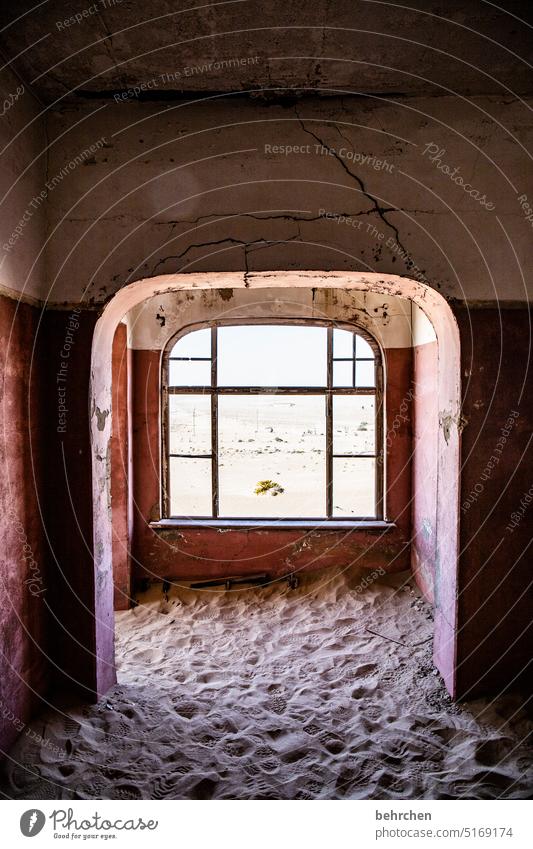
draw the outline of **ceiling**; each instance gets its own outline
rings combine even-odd
[[[255,97],[316,91],[325,96],[339,93],[406,94],[500,94],[507,98],[531,92],[533,2],[529,0],[501,0],[499,6],[486,0],[403,0],[312,0],[228,0],[171,2],[167,0],[75,0],[14,1],[2,0],[0,7],[0,36],[4,58],[46,104],[78,97],[106,96],[138,86],[140,98],[169,97],[194,92],[253,92]]]

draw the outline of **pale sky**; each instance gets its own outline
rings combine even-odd
[[[325,327],[289,325],[241,325],[218,327],[218,383],[222,386],[302,386],[321,387],[326,385],[327,353],[327,335]],[[188,334],[177,342],[173,352],[174,356],[210,356],[210,330],[206,328]],[[173,364],[171,369],[175,376],[180,375],[180,383],[195,385],[209,381],[209,364]],[[334,330],[334,356],[352,356],[352,333],[344,330]],[[365,341],[358,337],[358,356],[372,356],[371,350]]]

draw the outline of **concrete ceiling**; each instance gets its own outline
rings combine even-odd
[[[13,2],[1,0],[0,23],[4,57],[45,103],[81,96],[106,96],[138,86],[142,97],[160,97],[182,92],[231,92],[247,90],[319,91],[325,95],[339,92],[391,94],[445,93],[514,95],[531,92],[533,2],[529,0],[501,0],[499,6],[485,0],[404,0],[403,6],[399,0],[230,0],[171,2],[167,0],[54,0]]]

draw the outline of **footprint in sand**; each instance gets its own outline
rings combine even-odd
[[[177,714],[184,718],[189,720],[193,719],[198,712],[198,706],[193,702],[182,702],[175,705],[175,710]]]
[[[132,784],[119,784],[114,787],[113,793],[111,798],[126,800],[138,800],[143,798],[143,795],[140,789],[136,786]]]
[[[326,733],[320,736],[319,738],[323,746],[330,754],[337,755],[344,751],[345,747],[344,741],[338,736],[326,732]]]
[[[267,702],[267,710],[279,715],[285,713],[287,706],[287,702],[283,697],[279,696],[275,696]]]

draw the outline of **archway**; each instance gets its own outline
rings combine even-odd
[[[270,272],[246,274],[232,272],[211,274],[175,274],[140,280],[121,289],[105,308],[96,326],[92,345],[90,406],[92,455],[96,642],[97,655],[95,691],[101,695],[114,683],[113,628],[113,587],[111,489],[112,346],[115,330],[126,312],[152,296],[178,290],[295,288],[350,289],[406,298],[419,307],[434,328],[438,350],[436,365],[437,401],[439,423],[433,469],[428,476],[427,485],[432,488],[435,506],[434,526],[427,531],[434,536],[434,553],[436,570],[434,660],[451,695],[455,695],[456,622],[459,525],[459,489],[461,405],[459,330],[451,310],[442,296],[425,284],[395,275],[362,274],[338,272]],[[415,488],[413,498],[415,506],[422,493]],[[414,451],[419,450],[415,439]]]

